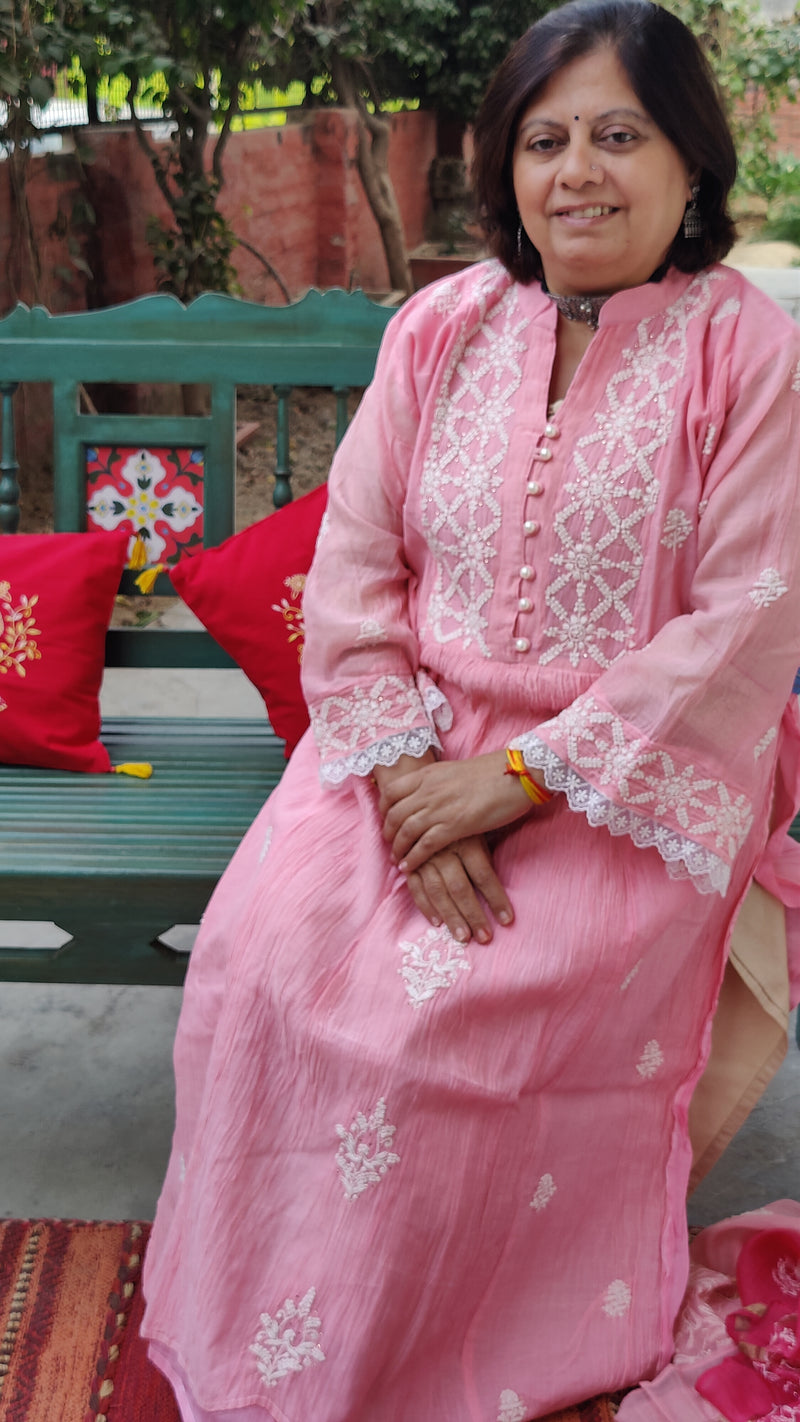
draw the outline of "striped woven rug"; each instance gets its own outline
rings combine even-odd
[[[0,1220],[0,1417],[5,1422],[181,1422],[169,1385],[149,1362],[138,1330],[144,1305],[140,1286],[141,1264],[151,1225],[146,1223]],[[546,1422],[614,1422],[615,1408],[611,1398],[600,1398],[552,1415]]]

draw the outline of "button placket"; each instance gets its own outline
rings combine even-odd
[[[560,431],[558,426],[553,420],[548,420],[544,428],[543,437],[537,444],[533,459],[547,465],[553,458],[553,452],[543,439],[554,440],[559,439]],[[518,624],[520,616],[531,613],[534,606],[533,599],[528,595],[526,590],[521,589],[517,601],[517,616],[515,620]],[[525,516],[522,529],[525,540],[538,536],[541,528],[540,521]],[[535,498],[541,497],[544,492],[544,485],[539,479],[529,478],[526,484],[526,495]],[[526,562],[520,567],[519,578],[523,584],[532,582],[536,576],[535,569],[531,563]],[[530,650],[530,639],[525,636],[515,636],[513,645],[516,652],[522,655]]]

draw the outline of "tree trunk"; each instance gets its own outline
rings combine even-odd
[[[341,103],[355,110],[358,122],[357,162],[359,174],[366,197],[378,225],[389,274],[390,287],[410,295],[414,290],[407,254],[401,214],[388,168],[388,155],[390,128],[388,121],[377,111],[370,113],[360,93],[358,78],[352,63],[332,56],[331,70],[334,87]]]

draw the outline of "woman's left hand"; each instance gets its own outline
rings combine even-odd
[[[531,802],[518,778],[505,774],[507,763],[504,750],[461,761],[449,761],[423,765],[395,778],[381,789],[379,805],[384,824],[384,838],[391,843],[393,857],[404,872],[412,873],[436,853],[457,841],[485,833],[512,822],[530,811]]]

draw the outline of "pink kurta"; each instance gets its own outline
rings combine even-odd
[[[800,334],[784,314],[731,269],[681,276],[613,296],[554,421],[546,414],[557,314],[538,286],[519,287],[493,262],[419,293],[391,322],[370,390],[333,465],[329,508],[306,592],[305,686],[313,720],[309,731],[214,896],[193,954],[176,1048],[178,1109],[174,1148],[147,1259],[145,1330],[189,1417],[208,1422],[516,1422],[655,1373],[672,1355],[672,1328],[686,1282],[687,1108],[705,1058],[733,918],[755,873],[772,889],[794,872],[776,857],[796,795],[797,711],[788,702],[800,650]],[[433,745],[454,759],[517,742],[560,795],[492,839],[495,865],[517,914],[488,947],[460,944],[422,918],[387,854],[369,770]],[[777,837],[768,845],[775,780],[788,786]]]

